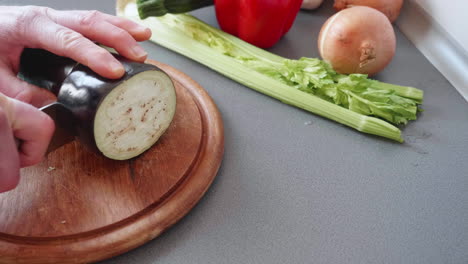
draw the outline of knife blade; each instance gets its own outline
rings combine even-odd
[[[72,112],[62,104],[58,102],[54,102],[39,109],[48,115],[54,120],[55,126],[55,130],[51,140],[48,147],[46,154],[48,154],[53,151],[68,143],[72,142],[75,138],[76,133],[75,132],[75,118]]]

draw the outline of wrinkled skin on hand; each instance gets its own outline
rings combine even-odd
[[[27,83],[17,78],[19,68],[20,56],[24,48],[41,48],[61,56],[69,57],[89,67],[97,73],[106,78],[117,78],[122,77],[125,71],[123,67],[109,52],[94,43],[97,42],[113,48],[122,55],[132,60],[139,61],[145,61],[147,54],[136,42],[147,40],[151,35],[151,31],[129,20],[94,11],[60,11],[45,7],[31,6],[14,7],[10,6],[0,6],[0,73],[0,192],[10,190],[17,185],[19,178],[19,168],[36,164],[42,159],[54,130],[54,123],[49,117],[36,108],[47,104],[54,100],[54,96],[45,90]],[[18,147],[16,142],[22,142]]]
[[[36,164],[41,160],[46,150],[54,130],[54,123],[47,115],[38,110],[33,106],[15,99],[9,98],[0,93],[0,188],[0,192],[12,189],[18,184],[19,178],[19,168]],[[21,144],[17,147],[18,141],[21,140]]]

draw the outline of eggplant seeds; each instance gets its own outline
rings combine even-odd
[[[94,123],[94,135],[98,149],[107,157],[118,160],[124,160],[139,155],[154,144],[169,126],[175,113],[176,99],[175,91],[171,80],[167,75],[159,71],[147,71],[138,74],[127,80],[111,91],[104,99],[98,108]]]

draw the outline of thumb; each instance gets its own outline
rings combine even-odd
[[[8,119],[7,114],[4,110],[0,105],[0,169],[0,193],[10,190],[16,187],[18,183],[19,179],[19,172],[20,168],[19,155],[16,146],[12,130]]]
[[[46,114],[31,105],[25,103],[14,99],[9,98],[4,95],[0,94],[0,105],[4,110],[9,121],[10,126],[12,130],[14,138],[22,141],[19,150],[20,167],[24,167],[33,165],[41,161],[45,153],[55,128],[55,125],[52,119]]]

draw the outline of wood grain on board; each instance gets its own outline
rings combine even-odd
[[[210,186],[220,166],[224,149],[224,140],[222,119],[214,103],[206,92],[198,84],[185,74],[169,66],[153,61],[147,61],[158,66],[171,76],[175,84],[177,96],[177,105],[175,117],[167,131],[151,149],[134,159],[126,161],[115,161],[89,152],[76,142],[68,144],[51,153],[39,164],[21,171],[21,182],[15,190],[0,195],[0,262],[33,263],[72,263],[91,262],[111,257],[127,251],[153,239],[180,219],[194,206]]]

